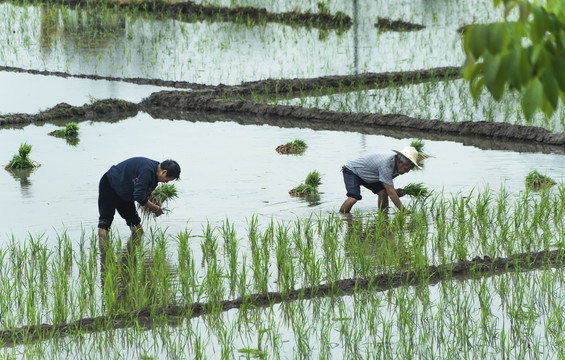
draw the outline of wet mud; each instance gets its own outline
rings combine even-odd
[[[276,152],[283,155],[294,155],[303,153],[305,151],[300,151],[295,147],[291,145],[285,145],[280,145],[275,148]]]
[[[136,115],[138,111],[139,105],[122,100],[110,99],[98,101],[78,107],[63,103],[58,104],[54,107],[34,115],[24,114],[20,113],[7,115],[0,115],[0,126],[16,124],[20,125],[25,124],[59,121],[72,120],[82,121],[86,120],[102,118],[107,122],[109,118],[114,120],[121,119],[125,119]]]
[[[72,74],[61,72],[44,71],[4,66],[0,66],[0,71],[32,74],[37,75],[96,80],[119,81],[141,85],[150,85],[180,89],[188,89],[197,92],[201,95],[218,96],[241,98],[248,98],[253,95],[263,97],[267,99],[274,97],[299,97],[314,93],[318,95],[330,92],[334,93],[354,91],[365,89],[385,88],[390,86],[409,85],[432,81],[440,81],[458,79],[462,76],[460,67],[442,67],[424,70],[419,70],[400,72],[366,73],[350,75],[327,76],[312,78],[276,79],[268,79],[257,81],[244,82],[235,86],[220,84],[216,86],[179,81],[143,78],[127,78],[82,74]]]
[[[8,346],[63,337],[76,333],[89,333],[121,328],[135,327],[148,328],[165,323],[172,325],[179,323],[188,318],[194,318],[218,309],[225,311],[249,306],[258,307],[268,307],[278,303],[336,296],[349,296],[360,290],[371,291],[384,291],[404,286],[428,286],[444,281],[458,280],[462,281],[512,272],[523,272],[552,267],[563,267],[565,260],[565,250],[560,250],[520,253],[508,258],[491,258],[487,256],[438,266],[434,265],[416,270],[380,274],[369,278],[343,279],[330,284],[291,290],[285,293],[275,292],[252,294],[232,300],[227,300],[216,303],[195,303],[185,306],[173,304],[161,306],[145,307],[135,312],[91,318],[85,318],[69,323],[51,325],[47,324],[34,325],[11,329],[5,329],[0,332],[0,344]]]
[[[421,30],[425,28],[425,26],[417,24],[408,23],[401,20],[392,20],[384,18],[380,18],[374,26],[378,29],[382,31],[395,31],[399,32],[416,31]]]

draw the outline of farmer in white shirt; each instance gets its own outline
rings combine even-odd
[[[381,210],[388,208],[390,198],[393,204],[400,210],[409,213],[408,209],[404,208],[394,187],[393,178],[408,172],[416,166],[421,169],[417,162],[418,158],[418,151],[413,147],[408,146],[401,151],[393,150],[395,154],[373,153],[367,154],[353,160],[347,162],[342,168],[345,186],[347,191],[347,198],[340,208],[340,212],[345,213],[349,213],[354,204],[362,198],[360,191],[360,186],[362,185],[378,195],[378,205]]]

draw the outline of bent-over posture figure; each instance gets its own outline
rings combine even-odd
[[[99,195],[98,199],[99,217],[98,231],[100,246],[104,246],[104,241],[108,235],[116,210],[125,221],[132,231],[132,238],[143,236],[141,221],[134,203],[136,201],[141,205],[146,207],[157,216],[164,214],[161,208],[147,199],[160,182],[166,183],[180,178],[180,166],[175,160],[167,160],[160,163],[144,157],[133,157],[113,166],[102,176],[99,185]]]
[[[413,147],[407,147],[400,151],[392,150],[397,154],[373,153],[367,154],[353,160],[347,162],[342,168],[345,186],[347,191],[347,198],[340,208],[340,212],[345,213],[349,213],[354,204],[362,198],[360,191],[361,185],[371,190],[373,193],[378,195],[378,206],[380,210],[386,209],[389,204],[388,199],[390,198],[393,203],[399,210],[409,212],[408,210],[404,208],[394,187],[393,178],[408,172],[415,166],[421,168],[417,163],[418,157],[418,151]]]

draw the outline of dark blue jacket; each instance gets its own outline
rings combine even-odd
[[[156,187],[158,183],[156,173],[159,162],[143,157],[135,157],[126,160],[110,168],[107,173],[107,177],[110,185],[123,200],[130,201],[137,201],[140,205],[144,205],[148,202],[148,197]]]

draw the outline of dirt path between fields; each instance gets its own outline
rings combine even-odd
[[[439,266],[432,265],[417,272],[411,271],[389,274],[380,274],[370,278],[344,279],[331,284],[323,284],[315,288],[304,288],[292,290],[287,293],[271,292],[255,294],[231,300],[222,301],[218,304],[196,303],[185,306],[174,305],[146,307],[132,313],[81,319],[70,323],[50,325],[46,324],[1,330],[0,341],[5,347],[62,337],[76,333],[91,333],[112,329],[133,327],[150,328],[165,322],[171,325],[177,324],[184,319],[198,317],[214,309],[225,311],[251,305],[255,307],[267,307],[278,303],[333,296],[349,296],[360,290],[373,291],[385,291],[403,286],[433,285],[442,281],[475,279],[480,277],[497,275],[513,271],[519,272],[530,271],[547,267],[562,267],[565,260],[565,250],[546,251],[523,253],[507,258],[492,259],[487,256]]]

